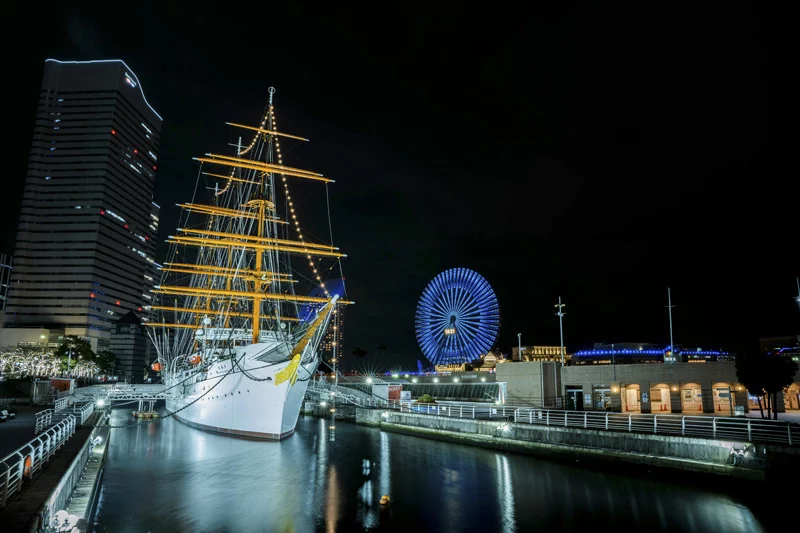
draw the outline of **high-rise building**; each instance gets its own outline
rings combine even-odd
[[[343,352],[344,306],[337,306],[335,310],[325,335],[318,348],[321,359],[326,363],[332,366],[332,361],[334,354],[334,346],[337,357],[341,360]],[[310,296],[320,297],[327,294],[334,295],[345,298],[345,287],[343,277],[325,280],[325,287],[320,286],[311,291]],[[299,316],[301,321],[305,322],[311,320],[315,317],[317,312],[322,306],[322,304],[305,304],[301,310]]]
[[[7,298],[8,287],[12,270],[12,257],[5,254],[0,254],[0,312],[4,311]]]
[[[109,351],[115,355],[117,360],[113,373],[121,379],[130,383],[141,383],[149,363],[151,342],[139,317],[132,311],[117,320],[110,338]]]
[[[159,208],[153,201],[162,119],[148,103],[136,74],[121,60],[72,62],[49,59],[45,64],[19,224],[11,279],[0,345],[10,345],[60,334],[87,337],[95,350],[107,348],[116,320],[131,311],[139,311],[151,301],[156,269],[154,260]]]
[[[325,362],[332,362],[334,354],[334,342],[335,344],[335,353],[340,359],[343,354],[344,309],[344,306],[337,306],[331,321],[319,349]]]

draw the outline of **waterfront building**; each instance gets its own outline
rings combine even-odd
[[[735,406],[747,409],[747,392],[737,379],[734,363],[726,362],[699,365],[690,363],[658,364],[582,365],[562,366],[555,363],[523,362],[498,367],[497,380],[507,382],[509,403],[540,405],[578,410],[591,410],[644,413],[678,413],[693,414],[714,413],[727,416],[735,414]]]
[[[442,374],[448,374],[473,371],[478,372],[491,373],[495,372],[496,365],[505,363],[510,360],[498,350],[482,354],[474,361],[470,363],[455,363],[439,364],[434,366],[435,372]]]
[[[22,204],[1,344],[10,345],[36,341],[54,335],[75,335],[88,338],[95,352],[107,348],[116,320],[130,311],[139,311],[151,302],[151,291],[156,279],[155,248],[158,226],[159,208],[153,201],[162,119],[148,103],[137,75],[121,60],[66,62],[49,59],[45,65]]]
[[[674,413],[691,414],[714,414],[720,416],[735,416],[754,408],[753,398],[738,380],[734,361],[715,361],[708,364],[695,364],[691,362],[668,364],[592,364],[563,366],[556,362],[515,362],[497,367],[496,381],[506,383],[509,404],[561,409],[664,414]],[[779,394],[778,411],[800,410],[800,371],[792,385]]]
[[[670,354],[680,362],[699,363],[734,359],[732,354],[722,350],[710,350],[699,347],[691,348],[676,344],[674,355],[670,346],[663,347],[657,344],[649,343],[595,343],[592,350],[582,350],[572,353],[571,363],[576,365],[597,364],[661,363],[668,362]]]
[[[117,320],[110,338],[109,351],[116,356],[117,362],[112,374],[119,376],[119,379],[132,383],[141,383],[149,365],[151,343],[141,319],[132,311]]]
[[[795,357],[800,351],[800,335],[791,335],[787,336],[760,338],[759,341],[761,351],[765,353],[780,353],[784,354],[788,353]]]
[[[561,361],[561,346],[522,346],[520,351],[519,347],[512,348],[512,360],[517,361]],[[569,359],[570,355],[567,355],[567,359]]]

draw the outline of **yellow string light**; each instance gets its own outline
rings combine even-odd
[[[318,272],[318,266],[321,270],[321,265],[316,265],[313,261],[311,254],[306,246],[306,242],[300,228],[300,224],[295,212],[291,195],[288,188],[288,183],[285,175],[281,175],[287,201],[291,211],[295,230],[303,246],[316,279],[323,290],[325,295],[329,297],[330,294]],[[271,121],[270,131],[277,131],[277,125],[273,106],[270,106],[269,113],[269,117]],[[276,135],[275,139],[276,151],[279,165],[283,165],[280,144],[280,140]],[[264,128],[264,124],[262,121],[262,128]]]

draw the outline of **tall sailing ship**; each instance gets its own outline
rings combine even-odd
[[[155,289],[147,325],[159,357],[153,368],[160,371],[168,393],[167,410],[173,416],[194,427],[239,436],[278,440],[293,434],[308,384],[319,363],[318,347],[338,306],[352,303],[325,288],[325,275],[337,267],[341,273],[341,258],[346,257],[332,243],[313,237],[300,225],[299,210],[290,191],[297,179],[325,186],[326,202],[330,179],[318,173],[284,165],[280,142],[299,143],[308,139],[279,132],[273,102],[274,88],[269,88],[269,104],[258,127],[227,123],[230,127],[252,136],[251,142],[233,144],[233,155],[208,154],[195,158],[201,164],[192,202],[181,204],[180,228],[169,239],[168,261],[161,267],[162,279]],[[300,295],[302,284],[313,284],[316,296]],[[196,202],[203,184],[209,192],[207,203]]]

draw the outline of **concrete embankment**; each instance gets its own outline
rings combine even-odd
[[[3,511],[0,515],[0,531],[17,532],[15,531],[35,532],[42,531],[57,510],[65,510],[87,521],[92,510],[98,484],[105,459],[108,439],[107,414],[102,411],[95,411],[82,427],[78,428],[73,435],[43,469],[27,485]],[[99,436],[100,443],[94,446]]]
[[[530,454],[558,460],[577,460],[590,463],[621,462],[631,465],[646,465],[651,468],[687,471],[751,480],[764,480],[768,473],[789,464],[800,462],[797,449],[757,445],[739,441],[672,436],[520,424],[506,422],[440,417],[410,413],[356,408],[356,423],[377,427],[383,430],[428,438]],[[733,450],[747,450],[747,454],[737,458],[737,466],[733,464]]]

